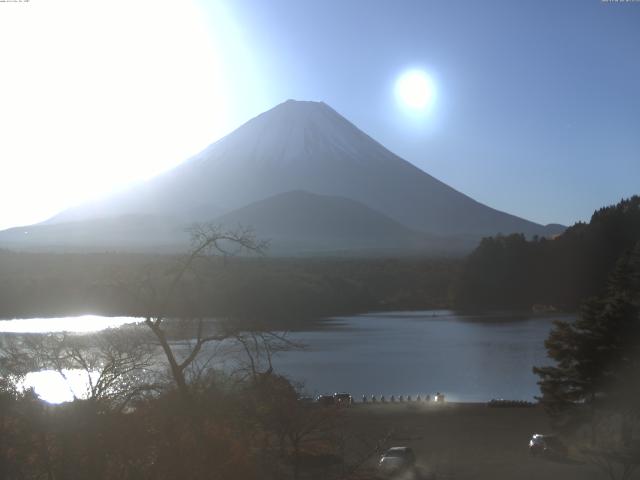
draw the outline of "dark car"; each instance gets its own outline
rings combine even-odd
[[[568,453],[568,449],[556,435],[550,434],[551,435],[534,434],[529,442],[529,450],[532,455],[542,455],[550,457],[565,457]]]
[[[380,472],[385,475],[395,474],[409,469],[414,467],[416,459],[412,448],[404,446],[394,447],[387,449],[381,456],[378,465]]]
[[[352,403],[352,396],[348,393],[334,393],[333,398],[334,396],[335,404],[338,406],[350,406]]]
[[[316,401],[319,405],[324,406],[331,406],[335,405],[335,400],[333,395],[323,394],[325,395],[320,395],[316,397]]]

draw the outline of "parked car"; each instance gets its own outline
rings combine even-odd
[[[412,448],[404,446],[393,447],[385,451],[381,456],[378,465],[380,472],[385,475],[398,473],[414,467],[416,459]]]
[[[553,457],[565,457],[568,453],[568,449],[557,436],[552,434],[546,435],[538,434],[534,434],[529,441],[529,452],[533,455],[541,455]]]
[[[338,406],[349,406],[353,403],[352,396],[348,393],[334,393],[333,397],[334,397],[335,404]]]
[[[316,397],[316,401],[319,405],[324,406],[331,406],[335,405],[335,399],[333,395],[325,394],[323,395],[319,395]]]

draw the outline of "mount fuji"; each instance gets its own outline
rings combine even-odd
[[[325,103],[289,100],[259,115],[177,167],[125,191],[64,211],[42,224],[0,232],[0,245],[20,246],[27,236],[29,246],[63,246],[80,237],[86,247],[114,246],[125,249],[130,243],[137,246],[180,245],[187,241],[182,226],[197,221],[211,221],[227,225],[243,224],[255,228],[258,235],[265,234],[281,244],[283,252],[373,249],[427,251],[449,243],[467,249],[482,236],[513,233],[551,237],[564,229],[558,225],[544,226],[486,206],[459,192],[394,154],[359,129]]]

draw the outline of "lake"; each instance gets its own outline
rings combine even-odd
[[[358,401],[362,395],[434,395],[437,391],[444,392],[450,401],[484,401],[494,398],[532,400],[539,392],[531,366],[550,364],[543,345],[555,319],[570,320],[576,317],[569,315],[528,315],[508,313],[496,315],[464,315],[449,311],[423,311],[419,312],[389,312],[334,318],[317,323],[312,330],[291,332],[288,338],[306,345],[304,350],[279,353],[274,359],[275,370],[304,385],[306,392],[311,395],[344,391],[352,393]],[[111,318],[89,316],[79,318],[0,321],[0,332],[47,332],[47,323],[51,326],[48,330],[81,332],[94,331],[140,321],[129,317]],[[28,383],[34,386],[39,395],[51,402],[70,400],[69,389],[51,372],[40,372],[31,376]]]
[[[532,372],[532,366],[549,365],[544,343],[555,319],[572,320],[574,316],[560,315],[463,315],[448,311],[379,313],[337,318],[324,322],[324,328],[314,331],[292,333],[291,338],[309,346],[304,352],[285,352],[274,360],[275,369],[287,373],[291,378],[305,382],[307,391],[311,394],[340,391],[348,391],[360,399],[362,395],[432,395],[438,391],[446,393],[448,399],[455,401],[485,401],[494,398],[521,400],[533,400],[539,393],[537,378]]]

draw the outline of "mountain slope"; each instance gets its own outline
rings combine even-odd
[[[462,245],[449,242],[445,239],[434,238],[420,232],[412,230],[356,201],[342,197],[319,195],[301,191],[294,191],[276,195],[233,211],[216,219],[214,222],[230,228],[240,225],[250,225],[258,237],[270,240],[270,252],[280,253],[287,252],[303,253],[308,252],[340,252],[357,250],[371,252],[415,252],[436,251],[443,253],[452,253],[462,251]]]
[[[418,255],[422,254],[457,255],[470,251],[476,244],[468,239],[437,237],[413,230],[358,202],[347,198],[314,194],[302,191],[293,191],[276,195],[250,204],[216,218],[212,223],[229,230],[250,227],[259,239],[269,241],[269,254],[277,256],[306,255]],[[25,250],[48,251],[101,251],[105,250],[130,251],[178,252],[190,248],[189,223],[173,217],[161,217],[149,215],[124,215],[118,216],[15,228],[0,232],[0,246]]]
[[[279,193],[295,190],[303,190],[319,194],[351,198],[411,228],[439,235],[468,234],[479,236],[500,233],[520,232],[543,235],[558,233],[557,229],[545,227],[486,206],[453,189],[392,153],[356,127],[324,103],[294,101],[290,100],[258,116],[176,168],[145,183],[113,197],[64,212],[51,220],[56,222],[135,213],[171,214],[188,216],[190,220],[205,220]]]
[[[17,227],[0,232],[0,247],[24,250],[71,251],[101,251],[106,250],[147,251],[151,249],[155,251],[183,251],[189,244],[188,224],[171,217],[163,217],[148,215],[123,215],[116,217],[110,217],[58,223],[51,223],[22,227]]]

